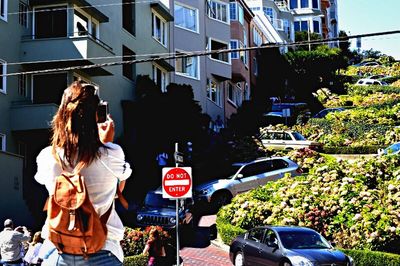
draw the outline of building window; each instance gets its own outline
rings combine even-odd
[[[237,20],[237,13],[236,9],[237,7],[237,3],[235,2],[231,2],[230,5],[230,20]]]
[[[123,0],[122,12],[123,12],[122,18],[123,28],[133,35],[135,36],[136,33],[135,28],[136,23],[135,21],[136,17],[135,12],[136,8],[136,4],[134,1],[130,0]]]
[[[237,83],[236,85],[229,83],[228,84],[227,93],[227,97],[229,101],[230,102],[235,106],[237,107],[241,105],[241,99],[242,99],[240,86],[238,85],[241,83]]]
[[[166,47],[167,45],[167,24],[165,20],[164,20],[159,16],[155,13],[152,13],[152,34],[153,38],[157,40],[159,42],[164,46]]]
[[[99,29],[99,22],[94,20],[92,17],[88,16],[83,13],[78,11],[79,10],[74,10],[74,36],[87,36],[87,35],[91,36],[95,39],[99,38],[98,34],[99,32],[98,27]]]
[[[166,88],[168,84],[168,77],[167,72],[154,65],[152,67],[153,73],[152,78],[153,76],[153,80],[160,89],[162,92],[166,92]]]
[[[290,25],[288,20],[286,19],[283,20],[284,24],[284,30],[288,38],[290,39]]]
[[[198,32],[198,10],[196,9],[190,8],[177,3],[175,3],[174,12],[175,18],[174,16],[175,26],[176,26],[196,32]]]
[[[20,96],[27,97],[27,75],[23,74],[19,75],[18,76],[18,93]]]
[[[300,4],[301,8],[308,8],[309,6],[309,0],[300,0]]]
[[[248,64],[248,51],[244,50],[242,51],[240,51],[240,58],[243,63],[247,66]],[[240,42],[240,48],[243,49],[247,48],[247,34],[245,30],[243,30],[243,43]]]
[[[318,33],[320,33],[320,25],[319,21],[315,21],[314,19],[313,24],[313,32]]]
[[[0,134],[0,150],[2,151],[6,151],[6,135],[1,133]]]
[[[298,0],[290,0],[290,9],[297,9],[298,7]]]
[[[212,0],[210,0],[206,3],[208,3],[208,16],[211,18],[227,23],[228,21],[228,11],[227,4],[225,3]]]
[[[8,8],[7,5],[7,0],[0,0],[0,19],[5,20],[3,21],[7,21],[7,11],[8,13],[7,8]]]
[[[273,22],[274,18],[274,12],[273,8],[267,7],[263,7],[263,11],[266,17],[268,17],[271,22]]]
[[[175,69],[176,73],[183,75],[188,76],[195,78],[198,78],[199,75],[198,70],[198,57],[196,57],[190,56],[192,57],[188,57],[176,58],[175,65]],[[182,55],[184,54],[180,52],[175,53],[177,56]]]
[[[312,0],[312,8],[317,9],[319,9],[319,3],[318,5],[319,0]]]
[[[67,37],[67,6],[51,6],[53,7],[35,8],[34,11],[34,23],[35,21],[34,30],[34,37],[38,39],[43,38],[63,37]]]
[[[62,73],[50,74],[36,74],[32,76],[32,104],[46,104],[51,103],[60,104],[60,100],[62,97],[64,90],[68,85],[68,76],[66,72]],[[53,89],[49,90],[49,85],[50,83]]]
[[[19,2],[19,24],[26,28],[28,27],[28,7],[25,3],[21,2]]]
[[[136,70],[135,66],[137,65],[130,63],[124,63],[123,65],[122,63],[123,76],[131,80],[134,80],[136,76]],[[135,60],[135,56],[136,54],[131,50],[125,46],[123,46],[123,61],[126,61]]]
[[[0,59],[0,73],[4,76],[1,76],[0,79],[0,92],[6,94],[7,90],[6,89],[7,82],[6,84],[6,76],[3,75],[6,75],[7,73],[7,67],[6,62]]]
[[[262,34],[258,31],[256,27],[253,27],[253,42],[256,46],[260,46],[262,43]]]
[[[256,77],[258,74],[258,66],[256,57],[253,57],[253,73]]]
[[[207,79],[207,98],[219,106],[222,106],[222,102],[221,91],[222,93],[221,87],[222,83],[217,83],[217,82],[213,80]]]
[[[228,48],[228,44],[217,41],[210,38],[209,43],[210,51],[227,50]],[[229,53],[213,53],[209,56],[213,59],[221,61],[228,63],[230,62],[229,57]]]
[[[246,83],[245,82],[245,86],[243,94],[244,98],[244,100],[248,100],[250,99],[249,88],[248,84]]]
[[[233,49],[238,49],[238,40],[231,40],[230,43],[230,48]],[[239,54],[236,50],[236,52],[231,52],[231,59],[237,59],[239,58]]]

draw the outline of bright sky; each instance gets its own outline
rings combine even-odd
[[[400,30],[400,0],[338,0],[338,18],[339,30],[343,30],[349,35],[353,35],[386,31]],[[374,37],[362,38],[361,50],[368,50],[372,48],[400,60],[400,34],[394,34],[392,35],[385,35]],[[352,49],[356,49],[356,43],[354,39],[352,42]]]

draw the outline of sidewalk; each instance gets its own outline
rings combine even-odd
[[[180,251],[180,255],[183,259],[185,266],[202,266],[206,265],[221,266],[231,266],[232,264],[229,258],[229,246],[223,243],[222,240],[217,237],[215,240],[211,240],[209,246],[204,248],[197,248],[185,247]],[[200,219],[199,226],[209,227],[215,223],[216,215],[207,215],[209,216],[204,216]]]

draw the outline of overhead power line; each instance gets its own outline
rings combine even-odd
[[[372,33],[353,35],[327,39],[306,41],[298,42],[287,43],[273,44],[267,44],[263,46],[250,47],[233,49],[224,49],[205,51],[172,53],[165,56],[158,56],[161,54],[154,54],[150,55],[149,54],[150,58],[130,60],[86,65],[74,66],[68,67],[39,70],[28,71],[4,74],[0,76],[13,76],[27,74],[36,74],[56,72],[83,69],[90,69],[100,67],[104,67],[120,65],[125,64],[134,64],[148,62],[155,62],[163,60],[177,59],[182,58],[202,56],[217,54],[247,51],[262,49],[267,49],[272,48],[300,46],[311,44],[323,44],[331,42],[345,42],[351,39],[362,38],[377,36],[396,34],[400,34],[400,30],[395,30],[393,31],[389,31]]]

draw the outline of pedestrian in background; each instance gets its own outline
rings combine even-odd
[[[96,90],[94,86],[75,81],[64,91],[59,108],[52,121],[52,145],[43,149],[37,157],[37,172],[35,176],[35,180],[46,187],[50,196],[54,191],[56,177],[62,173],[63,169],[62,164],[70,172],[79,171],[84,177],[88,195],[93,206],[98,215],[101,216],[110,211],[109,217],[106,223],[107,233],[107,238],[102,250],[90,255],[86,259],[82,255],[60,254],[52,242],[48,239],[49,233],[48,218],[41,231],[44,242],[40,250],[40,256],[43,260],[42,265],[66,265],[70,266],[77,265],[81,266],[90,265],[115,266],[122,265],[124,256],[120,242],[123,238],[124,232],[124,226],[115,209],[114,202],[117,183],[123,191],[126,179],[130,177],[132,171],[130,165],[125,160],[124,152],[119,145],[112,143],[114,136],[114,123],[109,115],[105,123],[97,123],[97,112],[100,101],[99,97],[95,94]]]
[[[156,227],[152,227],[149,233],[149,237],[147,241],[144,249],[143,252],[144,255],[148,255],[148,266],[161,266],[169,265],[165,263],[167,258],[164,244],[159,232]]]
[[[6,219],[4,222],[4,230],[0,234],[0,249],[1,259],[2,265],[7,266],[14,265],[12,266],[19,265],[23,266],[23,255],[22,251],[23,247],[23,242],[28,242],[31,238],[30,233],[25,226],[18,226],[14,231],[14,222],[10,219]],[[21,229],[22,233],[20,231]]]
[[[31,242],[29,243],[29,247],[27,252],[23,259],[26,265],[32,266],[41,265],[41,260],[39,257],[39,252],[43,242],[43,240],[41,236],[41,231],[37,231],[34,235]]]

